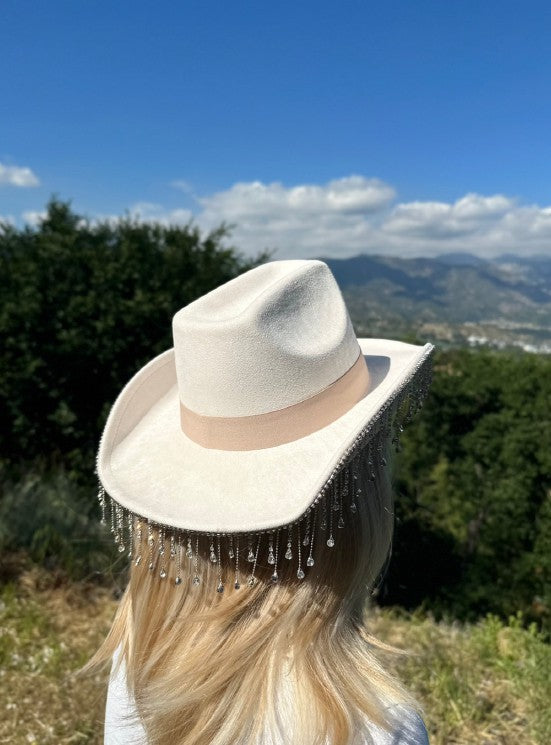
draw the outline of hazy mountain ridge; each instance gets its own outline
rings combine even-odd
[[[322,258],[330,267],[345,296],[357,331],[367,335],[398,334],[404,336],[419,336],[450,344],[483,344],[520,347],[529,351],[551,352],[551,257],[541,256],[523,257],[506,254],[491,260],[461,253],[444,255],[434,258],[404,258],[375,255],[361,255],[345,259]]]

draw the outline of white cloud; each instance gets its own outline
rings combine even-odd
[[[183,225],[189,223],[193,218],[193,214],[190,210],[178,208],[173,210],[167,210],[160,205],[155,203],[145,202],[140,202],[133,205],[129,210],[131,217],[143,222],[157,222],[164,225],[177,224]]]
[[[201,227],[210,229],[223,221],[235,225],[232,242],[247,253],[254,254],[264,248],[276,249],[273,258],[286,258],[314,256],[350,256],[361,252],[413,256],[431,256],[453,251],[465,251],[489,258],[508,251],[526,255],[551,251],[551,207],[523,206],[516,199],[500,194],[486,196],[470,192],[454,202],[419,201],[393,204],[394,189],[383,181],[357,176],[351,176],[320,185],[307,185],[286,187],[279,183],[265,184],[261,182],[237,183],[225,191],[202,197],[198,201],[202,208],[195,216]]]
[[[551,251],[551,207],[529,206],[520,205],[517,200],[502,195],[484,196],[470,193],[453,203],[429,202],[413,202],[396,205],[381,225],[382,245],[386,242],[395,249],[405,248],[404,241],[408,244],[409,250],[402,253],[430,255],[452,251],[467,251],[481,256],[492,257],[508,251],[526,255]]]
[[[341,249],[352,253],[368,249],[374,231],[370,220],[387,207],[395,195],[394,189],[383,181],[353,175],[320,185],[307,184],[287,187],[278,182],[266,184],[259,181],[237,183],[227,190],[199,198],[198,202],[202,209],[196,215],[198,224],[205,229],[211,229],[223,222],[233,225],[232,242],[245,252],[254,254],[266,248],[275,249],[274,258],[294,257],[327,254],[338,254]]]
[[[187,194],[193,195],[194,191],[193,187],[191,183],[187,181],[182,179],[171,181],[170,186]]]
[[[207,232],[223,223],[234,226],[228,241],[246,254],[255,255],[265,249],[272,249],[274,258],[300,258],[320,256],[345,257],[363,253],[378,253],[403,256],[433,256],[448,252],[465,251],[487,258],[510,252],[522,255],[551,252],[551,206],[523,205],[519,200],[502,194],[486,195],[469,193],[453,202],[435,201],[397,202],[394,188],[381,180],[360,176],[350,176],[325,183],[286,186],[281,183],[237,182],[225,190],[195,198],[196,209],[180,208],[170,209],[153,202],[137,202],[128,209],[132,218],[145,222],[182,225],[193,222]],[[36,224],[43,213],[30,211],[23,214],[26,221]],[[117,220],[119,216],[98,214],[91,220]]]
[[[332,181],[323,186],[307,184],[287,188],[278,182],[264,184],[259,181],[235,184],[228,190],[198,199],[203,208],[205,216],[223,215],[225,220],[243,219],[250,221],[276,220],[284,214],[288,219],[299,218],[309,215],[318,217],[327,213],[360,215],[376,212],[391,201],[395,194],[394,189],[378,179],[369,179],[359,176],[352,176]]]
[[[428,240],[464,236],[477,233],[486,225],[492,225],[503,216],[515,208],[515,202],[501,195],[486,197],[476,194],[470,193],[453,203],[433,202],[415,202],[398,204],[384,223],[383,228],[384,232],[411,235],[418,235]]]
[[[34,211],[30,210],[22,213],[23,220],[33,226],[38,225],[47,215],[46,211]]]
[[[35,187],[39,185],[39,180],[29,167],[9,166],[0,163],[0,185],[6,185],[18,187]]]
[[[16,220],[14,216],[10,214],[6,214],[8,215],[0,215],[0,223],[5,223],[14,227],[16,227]],[[0,226],[0,230],[1,229],[1,225]]]

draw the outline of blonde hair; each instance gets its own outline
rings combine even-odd
[[[360,733],[367,743],[366,719],[389,730],[392,726],[388,707],[398,703],[413,705],[412,699],[376,659],[374,648],[384,646],[366,632],[365,615],[370,595],[390,551],[393,527],[392,496],[387,466],[374,464],[375,474],[363,469],[358,476],[363,495],[343,529],[336,531],[334,548],[319,540],[314,565],[308,568],[304,580],[297,579],[294,563],[281,558],[278,568],[279,581],[273,583],[271,564],[258,560],[255,585],[234,589],[234,562],[222,557],[220,566],[208,560],[209,537],[201,537],[198,560],[201,584],[193,585],[194,562],[184,561],[181,585],[174,586],[175,562],[166,562],[168,578],[159,580],[157,551],[153,556],[154,572],[145,560],[131,567],[130,578],[107,638],[85,668],[86,672],[108,663],[119,646],[125,663],[128,686],[151,745],[257,745],[261,743],[293,742],[303,745],[350,745]],[[225,588],[223,593],[216,592],[220,571]],[[260,545],[268,546],[268,535],[260,536]]]

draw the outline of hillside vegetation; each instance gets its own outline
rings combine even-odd
[[[492,260],[483,259],[467,254],[447,254],[434,258],[407,258],[360,255],[348,259],[326,259],[343,291],[350,311],[360,334],[370,336],[384,336],[401,331],[402,335],[415,334],[427,335],[446,347],[456,344],[487,345],[504,348],[551,352],[551,258],[543,255],[531,257],[505,255]]]

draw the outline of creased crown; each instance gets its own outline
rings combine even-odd
[[[360,350],[344,300],[329,267],[323,262],[315,260],[290,260],[266,263],[241,275],[185,307],[174,316],[173,325],[176,370],[180,399],[184,406],[201,415],[230,417],[255,415],[277,410],[300,402],[318,393],[346,373],[357,359]]]

